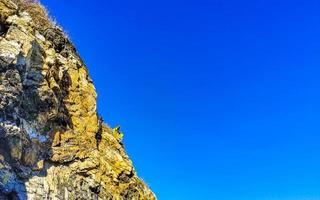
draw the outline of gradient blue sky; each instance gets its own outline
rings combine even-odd
[[[69,34],[88,67],[98,92],[98,111],[111,126],[121,125],[125,135],[125,146],[134,163],[139,175],[147,182],[161,200],[320,200],[320,16],[320,3],[316,0],[264,0],[184,0],[164,0],[160,1],[140,0],[92,0],[88,1],[70,0],[63,1],[51,0],[43,0],[49,11]]]

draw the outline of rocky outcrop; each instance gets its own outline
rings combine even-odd
[[[31,1],[13,0],[0,0],[0,199],[116,199],[155,199],[154,195],[144,183],[138,178],[131,162],[125,152],[121,141],[122,135],[118,128],[114,129],[109,128],[97,114],[96,107],[96,92],[87,70],[72,44],[60,28],[50,21],[43,7],[39,4]]]

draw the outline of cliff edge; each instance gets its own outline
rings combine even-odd
[[[156,199],[154,194],[150,190],[137,176],[131,161],[126,154],[121,141],[122,135],[119,129],[111,129],[98,117],[96,109],[96,94],[94,86],[86,68],[73,45],[60,28],[49,19],[44,8],[38,2],[23,0],[0,0],[0,200],[11,199],[55,199],[104,199],[109,200],[132,199],[136,200],[140,199],[151,200]]]

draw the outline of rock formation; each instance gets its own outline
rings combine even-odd
[[[49,19],[44,8],[38,2],[23,0],[0,0],[0,200],[5,199],[54,199],[116,199],[155,199],[154,195],[144,183],[138,178],[130,160],[126,154],[121,141],[122,135],[118,129],[112,129],[105,125],[96,112],[96,92],[88,71],[72,44],[60,28]]]

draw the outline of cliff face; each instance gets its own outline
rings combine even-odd
[[[137,176],[131,162],[125,152],[121,142],[122,134],[118,129],[112,129],[105,125],[96,113],[96,92],[87,70],[72,44],[60,29],[51,22],[42,6],[34,2],[18,0],[0,0],[0,199],[128,199],[155,199],[154,195],[148,188]]]

